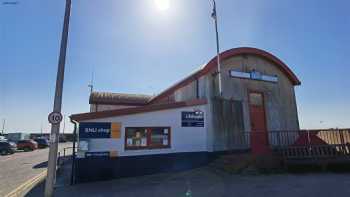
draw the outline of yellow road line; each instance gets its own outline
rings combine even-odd
[[[27,181],[19,186],[14,190],[5,196],[6,197],[18,197],[23,196],[31,189],[37,184],[43,180],[45,179],[47,172],[46,168],[45,170],[36,176]]]

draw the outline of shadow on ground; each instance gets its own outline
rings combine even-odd
[[[32,167],[35,169],[42,168],[47,168],[48,164],[48,162],[46,161],[41,163],[40,163]]]

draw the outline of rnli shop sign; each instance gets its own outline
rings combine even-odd
[[[109,123],[111,122],[103,123],[91,122],[87,122],[85,123],[80,123],[79,126],[79,137],[80,139],[85,138],[120,138],[121,123]]]
[[[186,112],[188,111],[183,111],[182,114],[182,127],[204,127],[204,112],[200,111],[192,111]]]

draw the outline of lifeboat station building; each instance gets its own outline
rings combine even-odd
[[[216,57],[212,58],[207,64],[162,92],[155,96],[136,94],[109,93],[103,92],[92,92],[89,99],[90,107],[90,112],[71,115],[71,119],[76,125],[77,150],[74,161],[74,175],[76,182],[82,182],[112,178],[132,176],[187,169],[205,165],[220,154],[239,152],[245,151],[254,154],[267,154],[273,149],[274,143],[269,134],[287,130],[299,130],[298,115],[294,87],[300,85],[300,81],[287,65],[271,53],[255,48],[242,47],[228,50],[220,54],[221,62],[221,72],[222,94],[219,93],[219,86]]]

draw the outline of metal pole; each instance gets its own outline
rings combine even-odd
[[[63,87],[64,75],[65,64],[67,44],[68,39],[69,23],[70,14],[71,8],[71,0],[66,0],[65,12],[64,19],[63,29],[62,33],[60,51],[59,58],[57,75],[54,102],[53,111],[59,113],[61,112],[62,98]],[[53,197],[53,192],[56,175],[56,171],[58,143],[60,124],[52,124],[51,128],[50,145],[47,174],[45,186],[45,197]]]
[[[77,126],[77,122],[75,122],[75,121],[71,119],[71,121],[74,125],[73,138],[73,145],[72,160],[72,167],[71,176],[70,185],[73,185],[75,182],[75,154],[76,138]]]
[[[90,89],[90,95],[93,91],[93,84],[94,76],[94,72],[92,72],[91,80],[89,85],[88,86]]]
[[[2,127],[2,135],[4,135],[5,128],[5,124],[6,120],[4,117]]]
[[[222,96],[222,90],[221,73],[221,68],[220,55],[219,38],[218,29],[218,25],[217,21],[218,21],[217,15],[216,4],[215,0],[211,0],[213,1],[213,10],[212,17],[214,18],[215,26],[216,37],[217,53],[217,70],[218,78],[219,92],[219,96]]]
[[[63,127],[62,132],[64,137],[65,127],[65,120],[66,116],[64,114],[63,119]]]
[[[41,121],[40,133],[40,137],[43,137],[43,125]]]

